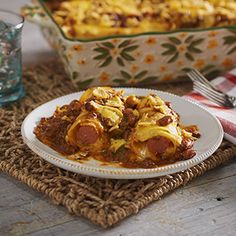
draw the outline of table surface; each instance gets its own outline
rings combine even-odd
[[[138,214],[128,218],[111,229],[105,230],[80,217],[70,215],[64,207],[53,205],[49,199],[41,194],[31,189],[13,178],[0,172],[0,235],[84,235],[110,235],[114,236],[137,235],[223,235],[236,235],[236,162],[235,160],[230,163],[213,170],[184,187],[177,190],[170,194],[165,196],[163,200],[155,202],[139,212]],[[24,65],[41,62],[46,58],[56,57],[42,36],[37,26],[25,22],[22,45],[23,49],[23,59]],[[0,8],[18,12],[20,7],[30,1],[22,0],[13,1],[11,0],[0,0]]]

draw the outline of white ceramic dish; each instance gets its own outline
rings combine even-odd
[[[194,148],[196,151],[196,156],[189,160],[177,162],[177,163],[150,169],[130,169],[122,167],[103,165],[98,161],[92,160],[82,163],[66,159],[66,158],[42,143],[37,139],[33,132],[34,128],[42,117],[48,117],[52,115],[56,107],[66,104],[75,99],[79,99],[83,92],[74,93],[55,99],[40,106],[31,112],[25,119],[22,125],[21,130],[23,139],[30,149],[47,161],[57,166],[70,171],[91,176],[104,178],[129,179],[150,178],[178,172],[185,170],[207,159],[210,155],[214,153],[221,143],[223,138],[223,130],[219,121],[211,114],[202,107],[193,102],[184,99],[172,94],[156,90],[133,88],[122,88],[125,90],[125,94],[135,94],[140,96],[144,96],[150,93],[157,93],[160,97],[166,101],[170,101],[175,111],[179,113],[181,118],[181,122],[187,125],[195,124],[200,128],[201,138],[196,141]]]

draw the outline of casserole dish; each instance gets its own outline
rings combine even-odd
[[[74,38],[69,38],[62,29],[56,22],[46,5],[44,0],[35,0],[32,5],[25,6],[22,10],[23,15],[30,21],[39,24],[45,37],[49,42],[58,52],[68,74],[73,82],[79,89],[83,89],[89,86],[102,86],[106,85],[115,86],[141,86],[166,81],[170,82],[184,80],[186,79],[186,73],[192,67],[196,68],[209,78],[217,76],[220,73],[230,69],[236,64],[236,26],[231,26],[213,27],[202,29],[180,29],[168,32],[149,32],[137,34],[108,36],[107,37],[85,38],[78,39]]]

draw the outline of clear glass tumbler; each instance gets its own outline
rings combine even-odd
[[[0,106],[4,105],[17,100],[24,96],[24,88],[22,82],[22,70],[21,47],[21,34],[24,22],[24,18],[14,13],[6,11],[0,10]]]

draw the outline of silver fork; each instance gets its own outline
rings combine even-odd
[[[233,108],[235,108],[236,106],[236,101],[230,101],[230,100],[220,93],[211,89],[203,84],[197,81],[195,81],[193,85],[193,89],[206,97],[211,100],[217,103],[222,106]]]
[[[209,83],[211,82],[202,75],[204,74],[202,74],[197,70],[193,68],[192,68],[190,72],[188,74],[190,78],[191,79],[199,81],[204,84],[208,86],[214,90],[218,90],[216,91],[221,92],[211,83]]]
[[[187,74],[189,77],[193,82],[194,86],[194,90],[200,93],[209,99],[221,105],[228,107],[235,108],[236,106],[236,97],[230,96],[222,92],[215,88],[215,86],[210,83],[200,72],[194,69],[193,69],[188,73]]]

